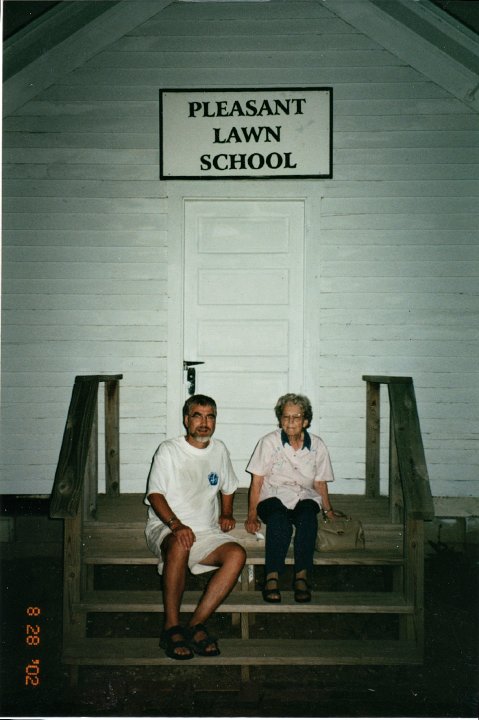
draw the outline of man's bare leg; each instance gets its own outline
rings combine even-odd
[[[202,560],[202,564],[218,566],[217,570],[209,582],[205,591],[189,623],[190,627],[200,624],[205,624],[211,615],[229,594],[237,582],[246,560],[246,553],[242,546],[235,542],[229,542],[220,546]],[[195,635],[195,640],[199,641],[206,636],[199,630]],[[214,649],[214,645],[207,646],[207,650]]]
[[[172,627],[179,625],[181,601],[184,592],[186,581],[186,573],[189,555],[189,551],[184,549],[175,538],[172,533],[166,537],[162,546],[164,561],[164,567],[162,576],[163,580],[164,624],[164,629],[167,630]],[[191,652],[186,648],[178,647],[174,653],[178,655],[187,655]],[[184,639],[179,633],[172,636],[173,641]]]

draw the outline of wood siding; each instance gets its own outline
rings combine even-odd
[[[319,325],[308,330],[317,335],[321,433],[330,449],[340,492],[358,490],[364,475],[365,437],[365,390],[361,375],[409,375],[414,379],[433,495],[475,495],[478,477],[478,220],[479,138],[477,113],[314,0],[265,3],[173,3],[4,119],[3,296],[2,493],[50,493],[73,381],[76,374],[124,374],[120,392],[122,491],[143,490],[152,453],[166,431],[168,272],[178,273],[179,267],[168,268],[168,226],[181,220],[169,211],[168,194],[173,188],[158,180],[158,89],[172,87],[332,86],[334,90],[334,173],[332,181],[297,181],[297,196],[306,200],[320,224],[311,230],[319,260],[317,286],[308,290],[319,310]],[[281,181],[263,183],[272,198],[281,193]]]

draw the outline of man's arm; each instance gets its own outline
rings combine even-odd
[[[220,527],[223,532],[227,532],[235,528],[236,522],[235,518],[233,517],[233,513],[234,493],[230,494],[226,494],[220,493],[221,503],[221,508],[219,520]]]
[[[152,493],[147,496],[151,506],[161,521],[168,526],[175,537],[184,548],[189,550],[193,544],[196,538],[191,528],[183,524],[180,519],[176,517],[163,494],[159,493]]]

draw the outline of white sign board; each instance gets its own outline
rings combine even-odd
[[[160,90],[160,179],[295,178],[332,178],[332,88],[291,88],[257,89],[176,90]]]

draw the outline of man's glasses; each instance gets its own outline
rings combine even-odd
[[[195,420],[204,419],[211,421],[212,421],[216,420],[216,416],[213,414],[202,415],[202,414],[198,412],[192,413],[194,414],[189,415],[189,417],[195,419]]]

